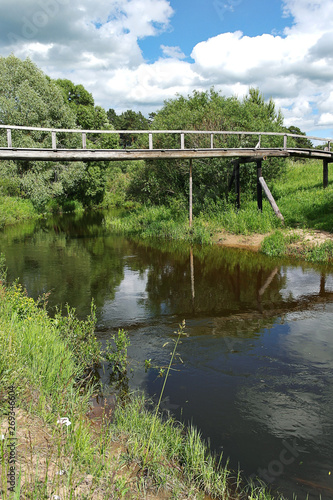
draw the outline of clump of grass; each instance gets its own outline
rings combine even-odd
[[[247,235],[253,233],[259,233],[263,234],[281,226],[281,221],[276,218],[268,202],[264,199],[263,206],[263,211],[258,210],[256,202],[247,200],[246,199],[239,210],[232,203],[218,205],[207,213],[202,213],[200,218],[207,220],[212,232],[217,232],[223,230],[236,234],[242,234]]]
[[[0,215],[0,228],[5,227],[3,226],[13,224],[22,220],[30,219],[39,217],[31,201],[17,197],[4,196],[0,196],[0,204],[1,208]]]
[[[325,263],[333,261],[333,241],[329,240],[323,243],[312,243],[304,240],[303,235],[280,231],[276,231],[265,238],[261,245],[261,252],[272,257],[286,256],[299,258],[311,262],[321,262]]]
[[[182,209],[176,209],[175,207],[159,206],[140,206],[132,211],[126,212],[113,216],[106,217],[106,226],[115,232],[132,236],[137,235],[144,240],[157,239],[190,241],[200,243],[208,243],[210,240],[210,230],[207,224],[200,218],[194,219],[192,227],[190,229],[187,212]]]
[[[284,235],[281,231],[276,231],[270,235],[265,238],[261,245],[261,249],[262,253],[272,257],[280,256],[285,254],[286,248],[286,239]]]

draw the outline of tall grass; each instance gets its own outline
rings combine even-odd
[[[144,239],[157,239],[190,241],[196,243],[211,243],[213,235],[221,231],[227,231],[238,234],[265,233],[281,226],[281,222],[273,215],[268,203],[264,202],[264,212],[259,212],[254,201],[246,201],[243,208],[237,211],[232,204],[217,204],[198,214],[194,217],[192,227],[189,227],[189,222],[187,210],[181,203],[179,207],[174,205],[170,207],[164,206],[140,206],[133,211],[123,212],[114,216],[107,216],[106,224],[109,229],[115,232],[132,236],[137,235]]]
[[[311,160],[304,162],[289,161],[285,174],[281,180],[272,186],[272,192],[276,199],[279,207],[284,216],[286,225],[293,228],[297,227],[315,229],[333,232],[333,180],[330,180],[328,187],[323,189],[323,166],[321,161],[317,160]]]
[[[22,220],[36,218],[38,215],[36,211],[33,206],[32,202],[29,200],[22,199],[18,197],[0,196],[0,229],[6,225],[13,224]]]

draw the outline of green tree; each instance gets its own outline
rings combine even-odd
[[[132,110],[127,110],[119,115],[117,115],[114,109],[109,109],[107,113],[109,120],[112,124],[116,130],[148,130],[150,122],[147,118],[145,118],[141,112],[136,112]],[[122,148],[136,147],[140,147],[142,143],[142,135],[141,137],[136,134],[120,134],[120,144]]]
[[[5,124],[52,128],[82,128],[82,125],[90,125],[94,129],[111,128],[104,110],[100,106],[95,107],[92,95],[81,85],[76,86],[68,80],[54,82],[28,59],[23,61],[12,55],[6,58],[0,56],[0,123]],[[1,162],[0,171],[0,193],[8,195],[21,195],[31,199],[36,207],[42,212],[50,202],[55,207],[76,199],[86,204],[100,200],[105,178],[102,165],[95,166],[75,162],[71,163],[26,161],[8,162]],[[18,147],[42,148],[51,147],[51,134],[47,132],[15,130],[12,134],[13,146]],[[92,148],[105,147],[114,148],[118,143],[117,135],[92,135],[87,138],[87,146]],[[57,146],[68,148],[82,147],[79,134],[65,134],[57,133]],[[2,130],[0,134],[0,146],[7,146],[6,131]],[[91,183],[86,192],[82,188],[87,185],[90,179]]]
[[[288,127],[288,132],[292,134],[301,135],[305,138],[301,137],[293,138],[294,144],[295,142],[295,147],[300,148],[309,149],[313,148],[313,144],[310,140],[306,138],[306,134],[303,132],[297,127],[292,125],[293,126]]]
[[[219,135],[214,137],[214,146],[222,148],[241,147],[255,147],[258,141],[258,136],[246,135],[246,131],[284,132],[282,114],[276,110],[273,100],[266,102],[258,89],[250,89],[249,94],[242,100],[235,97],[226,97],[212,89],[205,92],[195,91],[187,97],[178,95],[173,99],[165,101],[163,108],[154,115],[151,128],[156,130],[235,131],[244,131],[239,135]],[[172,197],[183,198],[188,196],[188,180],[189,162],[184,160],[172,161],[159,160],[145,162],[145,166],[135,173],[130,188],[131,194],[143,201],[148,199],[155,203],[164,203]],[[232,168],[230,161],[222,159],[193,160],[193,191],[197,211],[203,207],[226,198],[228,183]],[[241,176],[242,190],[254,193],[256,181],[255,166],[248,164],[241,168]],[[190,148],[210,148],[210,135],[197,133],[185,136],[185,147]],[[164,149],[180,147],[179,134],[161,135],[154,136],[154,147]],[[264,175],[267,181],[279,175],[283,167],[284,161],[273,159],[265,162]],[[268,138],[262,136],[262,145],[281,146],[283,138]]]

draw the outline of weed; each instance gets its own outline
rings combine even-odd
[[[112,365],[113,371],[118,373],[120,375],[124,375],[127,370],[127,350],[130,345],[130,342],[128,334],[125,330],[119,329],[117,334],[112,334],[111,338],[114,342],[107,341],[106,346],[104,353],[105,359]]]

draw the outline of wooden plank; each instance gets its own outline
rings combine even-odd
[[[259,177],[259,181],[265,193],[268,200],[269,201],[276,216],[284,222],[284,218],[281,213],[269,189],[263,177]]]
[[[147,149],[143,150],[93,150],[77,149],[75,150],[61,149],[54,150],[50,149],[16,149],[0,148],[0,159],[24,160],[49,161],[91,161],[95,160],[102,161],[132,160],[145,159],[173,159],[218,158],[235,158],[248,157],[251,152],[254,159],[273,157],[285,157],[289,156],[289,152],[278,150],[262,150],[256,154],[253,150],[239,149],[188,149],[182,150],[178,149],[166,150],[151,150]]]
[[[70,133],[79,133],[86,132],[84,133],[105,134],[150,134],[148,133],[157,134],[179,134],[183,133],[188,134],[200,134],[229,135],[254,135],[279,136],[283,136],[285,139],[289,137],[300,138],[304,139],[304,135],[302,135],[287,133],[256,131],[230,131],[194,130],[103,130],[99,129],[95,130],[81,129],[63,129],[35,127],[31,127],[0,124],[0,129],[22,130],[29,131],[59,132]],[[312,136],[305,136],[309,139],[323,142],[331,142],[333,138],[327,138]]]
[[[327,188],[328,186],[328,162],[325,158],[323,161],[323,188]]]
[[[192,169],[192,159],[190,159],[189,165],[190,163],[189,182],[189,224],[190,228],[192,227],[193,215],[193,193],[192,188],[193,188]]]
[[[8,148],[12,148],[12,142],[11,129],[7,129],[7,144]]]
[[[52,131],[52,149],[55,151],[57,149],[56,144],[56,132],[54,131]]]
[[[262,187],[259,179],[262,177],[262,160],[259,160],[255,163],[257,163],[257,204],[258,208],[262,213]]]
[[[236,162],[235,165],[235,185],[236,203],[237,209],[241,208],[240,207],[240,166],[239,162]]]

